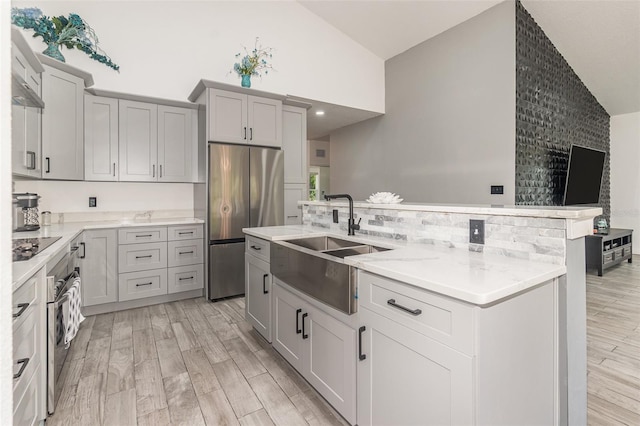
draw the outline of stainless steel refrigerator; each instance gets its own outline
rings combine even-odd
[[[209,235],[209,287],[208,298],[214,300],[244,294],[244,251],[245,237],[241,228],[280,225],[284,225],[284,154],[280,149],[209,142],[208,179],[208,206],[207,211]]]

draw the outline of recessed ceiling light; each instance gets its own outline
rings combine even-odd
[[[320,110],[316,111],[315,114],[319,116],[322,116],[326,113],[324,111]]]

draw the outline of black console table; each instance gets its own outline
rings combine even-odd
[[[603,276],[603,270],[627,260],[630,264],[632,261],[632,234],[633,230],[627,229],[620,229],[610,228],[608,234],[597,234],[586,236],[586,268],[596,268],[599,276]]]

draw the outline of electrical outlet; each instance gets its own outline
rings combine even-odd
[[[89,197],[89,207],[97,207],[97,197]]]
[[[478,220],[470,219],[470,225],[469,242],[475,244],[484,244],[484,220]]]
[[[503,185],[491,185],[491,188],[490,193],[493,194],[504,194],[504,189]]]
[[[333,223],[337,223],[339,222],[338,219],[338,211],[337,209],[333,209],[332,214],[333,212]]]

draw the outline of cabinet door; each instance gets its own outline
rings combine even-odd
[[[247,95],[215,89],[208,89],[208,112],[207,129],[208,141],[239,143],[247,143],[248,139],[247,116]]]
[[[282,108],[282,125],[283,129],[282,144],[282,148],[284,152],[284,179],[285,183],[292,183],[305,184],[307,179],[307,139],[306,116],[306,109],[285,105]]]
[[[273,287],[273,319],[272,340],[273,346],[297,371],[302,371],[304,339],[302,339],[301,324],[303,312],[306,304],[298,297],[274,283]]]
[[[43,179],[84,180],[84,141],[83,137],[84,117],[83,97],[84,93],[84,80],[60,70],[44,65],[45,71],[42,77],[42,97],[46,107],[42,111],[42,159]]]
[[[88,306],[117,301],[118,276],[117,263],[117,236],[115,228],[106,230],[99,230],[85,231],[83,234],[84,250],[84,257],[80,263],[82,282],[82,289],[83,305]]]
[[[284,193],[284,204],[285,218],[284,225],[295,225],[302,224],[302,211],[301,206],[298,205],[298,201],[305,200],[307,199],[307,188],[305,184],[285,184]]]
[[[473,394],[472,359],[450,348],[393,321],[362,308],[358,311],[363,327],[361,352],[366,358],[357,362],[358,409],[358,425],[456,425],[473,423],[472,410]]]
[[[268,263],[250,254],[245,254],[245,293],[246,319],[267,341],[271,342],[271,280],[270,267]]]
[[[41,177],[41,111],[35,108],[16,105],[12,105],[12,174],[31,177]],[[12,72],[22,77],[25,81],[36,93],[41,94],[41,76],[33,70],[26,59],[16,47],[12,44]]]
[[[247,107],[248,105],[248,143],[256,145],[282,147],[282,101],[271,99],[252,96],[248,96]]]
[[[317,309],[308,307],[309,317],[305,319],[303,326],[309,337],[305,348],[308,352],[305,356],[302,374],[317,391],[351,424],[356,424],[356,332],[351,328]]]
[[[157,122],[157,105],[126,100],[119,100],[119,181],[156,181],[158,176],[157,163],[157,133],[158,129]]]
[[[193,181],[192,175],[193,171],[193,159],[192,154],[197,142],[194,138],[193,121],[194,110],[190,109],[159,105],[158,110],[158,181],[169,182],[189,182]]]
[[[117,181],[118,149],[118,99],[101,97],[85,94],[84,102],[85,116],[84,134],[85,138],[85,180],[106,181]]]

